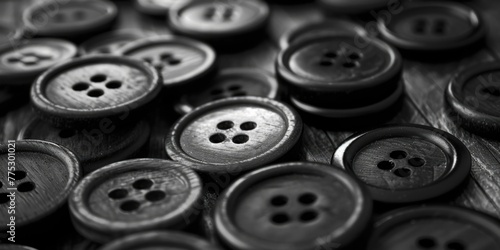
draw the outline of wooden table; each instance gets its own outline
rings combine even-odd
[[[444,89],[455,73],[479,62],[498,60],[500,56],[500,32],[496,29],[500,28],[500,1],[482,0],[466,1],[477,8],[482,14],[488,26],[488,32],[485,46],[474,53],[459,60],[443,62],[425,62],[404,59],[404,77],[406,93],[401,111],[388,123],[410,123],[430,125],[448,132],[459,138],[469,149],[473,157],[473,164],[469,179],[456,196],[442,202],[468,207],[500,218],[500,142],[474,135],[455,125],[447,116],[444,109]],[[219,68],[238,67],[255,67],[274,72],[274,60],[279,51],[277,41],[283,32],[297,26],[306,21],[323,19],[323,16],[314,4],[288,5],[271,4],[272,14],[268,28],[268,37],[263,37],[262,42],[255,47],[243,52],[219,55]],[[339,130],[325,130],[309,125],[306,119],[300,154],[301,160],[329,163],[333,153],[340,143],[355,131]],[[170,33],[164,19],[156,19],[137,13],[129,1],[116,1],[120,10],[120,17],[116,28],[135,28],[162,34]],[[0,119],[0,140],[15,139],[20,128],[33,116],[28,103],[20,108],[8,111]],[[154,119],[153,135],[151,139],[149,157],[165,157],[162,141],[168,127],[177,117],[158,117]],[[93,249],[97,246],[87,241],[73,232],[66,237],[55,235],[51,240],[58,246],[53,249]],[[22,24],[17,19],[22,9],[30,1],[11,0],[0,2],[0,20],[13,23]],[[210,216],[204,216],[204,225],[209,229],[207,237],[213,238]],[[206,196],[208,212],[215,197]]]

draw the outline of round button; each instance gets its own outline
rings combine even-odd
[[[142,38],[148,35],[138,30],[116,30],[96,36],[84,42],[80,46],[80,50],[81,54],[114,54],[122,47],[128,43]]]
[[[74,40],[79,40],[79,38],[85,38],[89,35],[98,33],[111,28],[117,16],[118,10],[114,3],[104,0],[92,0],[88,1],[65,1],[64,3],[50,2],[43,2],[34,4],[26,9],[23,14],[23,21],[29,31],[37,36],[52,37],[59,37]]]
[[[186,84],[192,83],[207,75],[214,69],[215,65],[216,55],[212,48],[200,42],[186,38],[171,36],[163,36],[144,39],[134,42],[123,47],[119,52],[119,54],[142,60],[153,66],[161,72],[164,87],[185,87]]]
[[[206,172],[221,172],[238,173],[259,167],[277,160],[288,152],[298,141],[302,132],[302,120],[295,111],[286,105],[270,99],[255,97],[234,97],[208,103],[194,110],[179,120],[169,131],[166,146],[167,153],[172,159],[199,171]]]
[[[459,124],[472,131],[489,136],[497,136],[500,132],[500,63],[494,62],[480,64],[460,72],[452,79],[446,91],[446,97],[447,103],[451,109],[453,115],[457,115],[459,119]]]
[[[218,234],[227,244],[235,249],[322,249],[335,249],[348,244],[363,232],[371,217],[372,203],[367,191],[354,179],[343,171],[322,164],[301,162],[269,166],[252,172],[240,178],[234,183],[220,196],[215,209],[215,227]]]
[[[372,250],[385,250],[414,249],[418,250],[433,249],[465,250],[468,249],[481,250],[500,249],[500,224],[498,220],[490,216],[467,209],[458,207],[446,206],[438,206],[434,206],[405,208],[390,212],[378,220],[368,244]]]
[[[270,10],[267,4],[259,0],[247,1],[202,0],[188,1],[183,4],[174,5],[170,10],[169,14],[169,18],[171,26],[174,30],[183,34],[203,40],[217,40],[228,39],[228,37],[238,37],[261,29],[265,24],[268,18]]]
[[[467,178],[471,167],[471,156],[464,144],[452,135],[434,128],[420,125],[392,125],[382,127],[366,132],[355,135],[346,140],[335,152],[332,159],[332,164],[342,168],[365,183],[370,191],[374,200],[389,203],[403,203],[420,201],[437,197],[451,191]]]
[[[140,61],[116,56],[94,56],[73,60],[50,69],[41,75],[33,85],[31,92],[31,98],[34,109],[46,120],[58,126],[71,127],[94,123],[103,118],[115,117],[120,120],[126,119],[130,113],[137,110],[152,100],[160,92],[161,86],[157,72],[151,67]]]
[[[253,96],[266,97],[272,99],[277,99],[279,91],[278,84],[274,76],[269,72],[262,70],[250,68],[233,68],[220,71],[216,77],[210,82],[210,84],[202,89],[197,89],[181,97],[176,109],[180,113],[185,114],[197,107],[212,101],[230,97],[247,96]]]
[[[11,45],[4,46],[0,48],[0,79],[2,85],[10,85],[14,86],[25,85],[31,85],[39,74],[58,63],[75,57],[77,53],[77,49],[75,45],[67,41],[55,39],[30,39],[19,43],[14,47]]]
[[[379,102],[391,95],[397,90],[402,68],[402,61],[398,52],[382,41],[365,37],[364,46],[356,46],[355,36],[345,35],[337,36],[320,36],[295,43],[288,47],[279,54],[276,65],[276,70],[281,81],[288,86],[290,96],[303,103],[322,108],[333,109],[350,109],[363,107]]]
[[[22,128],[17,139],[39,139],[53,142],[63,146],[74,152],[79,159],[85,174],[88,173],[108,164],[123,160],[133,156],[145,145],[149,137],[150,128],[147,122],[143,121],[136,123],[115,125],[111,120],[102,120],[99,128],[85,128],[81,129],[71,128],[58,128],[49,123],[43,121],[39,119],[35,119]]]
[[[56,216],[52,224],[62,221],[63,217],[57,212],[64,207],[71,191],[76,185],[80,177],[80,167],[76,156],[66,148],[53,143],[35,140],[25,140],[0,145],[0,162],[4,167],[0,169],[0,174],[4,177],[0,181],[0,230],[6,233],[9,229],[8,220],[14,214],[8,214],[9,206],[15,206],[15,228],[25,230],[32,229],[31,233],[43,234],[44,230],[51,230],[51,225],[47,225],[45,219],[52,216]],[[22,234],[29,231],[16,231],[16,240],[20,240],[17,236],[25,238],[34,238],[38,236]]]
[[[139,11],[145,14],[155,16],[163,16],[167,15],[169,9],[175,4],[183,3],[189,1],[187,0],[135,0],[135,8]]]
[[[339,19],[329,19],[327,20],[318,21],[312,22],[308,22],[294,29],[292,29],[285,33],[280,39],[279,44],[282,49],[287,48],[290,44],[309,39],[324,36],[335,36],[347,34],[362,36],[367,36],[368,34],[366,30],[358,24],[347,20]]]
[[[391,1],[383,0],[319,0],[320,8],[328,12],[342,14],[347,14],[345,13],[353,14],[357,14],[364,13],[381,8],[385,7],[389,7]]]
[[[450,2],[436,3],[425,2],[427,3],[417,3],[405,5],[403,12],[397,15],[392,16],[391,21],[387,24],[383,19],[379,19],[378,27],[382,37],[390,43],[402,49],[408,50],[427,51],[453,50],[474,44],[485,35],[485,31],[482,21],[478,13],[474,10],[462,4]]]
[[[149,232],[136,234],[125,237],[112,242],[102,247],[100,250],[137,250],[160,249],[191,250],[218,250],[219,248],[212,245],[203,239],[191,235],[178,232],[160,231]]]
[[[171,161],[156,159],[136,159],[111,164],[95,171],[86,176],[73,191],[69,200],[69,204],[74,226],[80,234],[91,240],[102,243],[107,242],[118,237],[142,231],[170,228],[180,228],[186,226],[187,221],[184,216],[195,210],[201,195],[201,183],[199,177],[190,169],[180,164]]]

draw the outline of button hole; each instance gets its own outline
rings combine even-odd
[[[152,187],[153,183],[153,181],[149,179],[140,179],[138,180],[137,180],[132,184],[133,188],[141,190],[142,189],[148,189]]]
[[[120,189],[115,189],[111,191],[108,193],[108,197],[112,199],[122,199],[128,196],[128,191],[126,189],[118,188]]]
[[[395,150],[390,153],[390,157],[394,159],[403,159],[407,157],[407,153],[405,151],[399,150]]]
[[[408,164],[414,167],[421,167],[425,164],[425,160],[421,158],[415,157],[416,158],[412,158],[408,160]]]
[[[241,135],[237,135],[232,139],[233,143],[238,144],[243,144],[249,141],[249,136],[244,134],[239,134]]]
[[[394,174],[399,177],[406,178],[404,177],[409,177],[411,174],[411,170],[407,168],[399,168],[394,171]]]
[[[122,86],[122,82],[120,81],[111,81],[107,83],[106,84],[105,86],[109,89],[117,89],[121,87]]]
[[[141,204],[137,201],[133,200],[123,202],[120,206],[120,209],[124,212],[131,212],[136,210],[139,209],[140,205]]]
[[[431,237],[424,237],[417,239],[416,244],[419,247],[425,249],[429,249],[434,248],[437,244],[435,239]]]
[[[310,210],[302,213],[299,218],[301,222],[309,222],[313,221],[318,218],[318,213],[316,211]]]
[[[284,213],[276,213],[278,214],[274,214],[271,218],[271,222],[272,222],[279,225],[284,224],[290,221],[290,216]]]
[[[209,138],[210,142],[214,143],[216,144],[221,143],[226,140],[226,136],[225,135],[220,133],[218,133],[211,135]]]
[[[24,171],[20,170],[15,170],[17,171],[13,171],[14,176],[12,177],[17,181],[24,179],[27,175],[28,174]]]
[[[446,249],[449,250],[465,250],[466,248],[464,244],[458,241],[453,241],[446,244]]]
[[[233,128],[234,124],[232,121],[224,121],[222,122],[221,122],[217,124],[217,128],[223,130],[227,130]]]
[[[106,75],[98,74],[99,75],[95,75],[90,78],[91,81],[97,83],[98,83],[106,81],[107,77]]]
[[[286,196],[282,195],[278,195],[273,197],[272,196],[271,202],[270,200],[271,205],[278,207],[286,205],[288,202],[288,198]]]
[[[91,86],[87,83],[79,82],[81,83],[77,83],[72,86],[72,89],[76,91],[81,91],[86,90]]]
[[[249,131],[255,129],[257,126],[258,125],[254,122],[245,122],[240,125],[240,129],[244,130],[245,131]]]
[[[94,89],[92,90],[91,90],[86,94],[90,97],[96,98],[101,96],[104,95],[104,91],[100,89]]]
[[[300,196],[299,195],[298,201],[302,204],[306,205],[310,205],[316,202],[317,198],[317,196],[315,194],[311,193],[305,193]]]
[[[147,193],[146,192],[145,199],[151,202],[156,202],[162,200],[166,197],[166,193],[160,190],[153,190],[155,191],[151,191]]]
[[[395,164],[393,162],[389,161],[382,161],[377,164],[377,167],[382,170],[387,170],[385,171],[393,169],[395,166]]]
[[[35,184],[32,182],[24,182],[20,184],[19,184],[17,188],[18,191],[21,192],[29,192],[35,189]]]
[[[343,62],[343,67],[348,68],[353,68],[359,65],[358,64],[357,62],[345,62],[344,64]]]

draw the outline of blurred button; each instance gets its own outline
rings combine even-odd
[[[253,96],[266,97],[272,99],[276,99],[278,96],[278,83],[272,74],[266,71],[252,68],[231,68],[220,71],[216,77],[205,87],[202,89],[197,89],[181,97],[181,98],[176,108],[180,113],[185,114],[191,111],[195,108],[209,102],[229,97],[248,96]]]
[[[354,117],[366,113],[374,112],[377,108],[391,106],[402,94],[402,86],[399,82],[402,68],[402,61],[398,52],[388,45],[379,40],[363,37],[363,46],[356,46],[355,37],[350,35],[340,35],[336,36],[320,36],[300,41],[289,46],[279,54],[277,61],[277,72],[281,81],[287,85],[293,103],[301,110],[319,115],[325,115],[332,118]],[[303,108],[307,106],[312,108]]]
[[[280,48],[285,49],[291,44],[305,40],[325,36],[340,36],[345,34],[350,35],[367,36],[368,34],[366,30],[360,25],[351,21],[339,19],[329,19],[321,21],[308,22],[294,29],[292,29],[287,32],[281,37],[279,42]]]
[[[437,3],[425,2],[427,3],[415,3],[405,5],[402,13],[392,16],[390,22],[386,23],[383,18],[379,20],[378,25],[382,38],[397,47],[406,50],[429,51],[452,50],[471,45],[475,43],[484,36],[485,32],[482,21],[478,13],[469,7],[458,3],[449,2]]]
[[[366,132],[355,135],[344,141],[336,151],[332,159],[332,164],[340,167],[367,184],[374,200],[389,203],[401,203],[421,201],[437,197],[450,191],[456,187],[468,177],[471,166],[471,156],[464,144],[452,135],[434,128],[420,125],[393,125],[382,127]]]
[[[328,12],[338,14],[359,14],[390,6],[390,3],[395,1],[381,0],[319,0],[320,8]]]
[[[189,1],[183,4],[176,5],[171,8],[169,15],[170,24],[174,30],[183,34],[203,40],[209,40],[213,41],[227,39],[231,36],[235,38],[261,29],[265,24],[268,18],[270,10],[267,4],[259,0],[247,1],[204,0],[198,0],[196,1]]]
[[[183,3],[189,1],[187,0],[135,0],[134,3],[137,10],[145,14],[155,16],[160,16],[165,17],[167,14],[169,10],[174,4],[178,4]]]
[[[178,163],[159,159],[136,159],[134,160],[122,161],[106,166],[91,173],[80,182],[71,195],[69,202],[73,223],[78,232],[87,238],[96,242],[104,243],[119,237],[133,233],[167,228],[176,229],[186,226],[185,218],[197,208],[201,193],[201,183],[199,177],[190,169]]]
[[[15,216],[16,240],[27,238],[32,240],[40,235],[47,235],[45,230],[52,232],[54,225],[64,221],[65,212],[63,208],[72,189],[76,186],[81,174],[79,163],[75,155],[66,148],[53,143],[35,140],[16,141],[14,147],[12,143],[0,145],[0,162],[4,167],[0,168],[0,175],[5,178],[0,179],[0,231],[5,232],[9,231],[10,216]],[[9,206],[15,207],[15,214],[8,214]],[[37,235],[22,235],[29,232]],[[51,224],[47,225],[49,220]]]
[[[500,224],[498,220],[487,215],[471,210],[459,207],[445,206],[428,206],[426,207],[417,207],[405,208],[393,211],[380,218],[377,222],[368,245],[372,250],[429,249],[464,250],[470,249],[483,250],[500,249]]]
[[[81,129],[71,128],[58,128],[49,123],[43,121],[39,119],[34,119],[23,128],[19,134],[18,139],[39,139],[53,142],[68,148],[79,158],[84,174],[86,174],[108,164],[127,159],[135,155],[145,145],[149,138],[150,127],[147,122],[141,121],[137,123],[122,124],[118,125],[109,120],[103,119],[100,123],[98,128],[85,128]]]
[[[107,33],[101,34],[90,39],[84,42],[80,45],[80,49],[82,54],[114,54],[122,47],[128,43],[143,38],[148,35],[138,30],[116,30]]]
[[[2,85],[18,86],[25,85],[31,85],[39,74],[58,63],[75,57],[77,53],[77,49],[75,45],[67,41],[56,39],[31,39],[17,43],[16,46],[8,45],[0,48],[0,80]]]
[[[448,104],[452,111],[451,116],[458,115],[458,123],[468,129],[486,136],[493,137],[500,135],[500,63],[496,62],[490,62],[477,65],[460,72],[451,81],[446,91],[446,99]]]
[[[159,93],[161,86],[157,72],[151,67],[137,60],[114,56],[93,56],[73,60],[50,69],[40,76],[33,85],[31,93],[31,98],[33,106],[43,119],[59,127],[67,127],[80,126],[99,122],[103,118],[116,118],[122,120],[128,118],[130,114],[151,101]]]
[[[186,85],[194,82],[205,76],[212,71],[215,65],[216,55],[212,48],[200,42],[187,38],[172,36],[162,36],[144,39],[131,43],[121,49],[118,54],[120,54],[144,61],[155,67],[161,73],[164,87],[178,87],[182,88]]]
[[[196,109],[179,120],[169,131],[166,146],[167,153],[172,159],[201,172],[221,172],[238,173],[259,167],[277,160],[291,150],[300,138],[302,131],[302,121],[295,111],[282,103],[269,99],[257,97],[234,97],[208,103]]]
[[[58,37],[73,40],[85,39],[89,35],[98,33],[111,28],[117,16],[118,10],[114,3],[104,0],[89,0],[85,1],[65,1],[60,3],[56,1],[45,1],[36,3],[24,10],[23,17],[24,23],[29,31],[35,36],[52,37]]]
[[[252,172],[242,177],[229,187],[219,198],[215,212],[215,227],[222,240],[235,249],[335,249],[345,246],[355,239],[365,230],[371,217],[372,203],[367,191],[354,179],[343,171],[327,165],[303,162],[297,162],[270,166]]]

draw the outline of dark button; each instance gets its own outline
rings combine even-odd
[[[122,47],[126,44],[133,41],[143,38],[148,35],[138,30],[127,29],[125,30],[119,30],[113,31],[96,36],[82,43],[80,47],[81,54],[114,54]]]
[[[102,243],[112,240],[121,236],[144,231],[171,228],[181,228],[186,226],[187,221],[184,216],[188,215],[199,206],[197,203],[201,196],[201,183],[199,177],[190,169],[180,164],[171,161],[156,159],[136,159],[116,163],[106,166],[91,173],[82,180],[75,189],[70,197],[69,204],[74,226],[80,234],[91,240]]]
[[[336,36],[321,36],[301,41],[293,44],[281,52],[277,60],[277,72],[282,82],[287,84],[292,101],[300,109],[320,115],[339,118],[350,116],[356,116],[392,105],[401,95],[403,87],[400,82],[402,63],[399,53],[391,47],[379,40],[363,37],[363,46],[356,46],[355,37],[347,35],[340,35]],[[327,111],[314,111],[323,109]],[[310,109],[304,107],[310,105]]]
[[[230,246],[236,249],[336,249],[346,245],[360,235],[367,225],[371,216],[372,202],[366,190],[354,179],[343,171],[322,164],[301,162],[270,166],[252,172],[242,177],[229,187],[219,198],[215,212],[215,228],[223,240]]]
[[[83,169],[84,173],[88,173],[108,164],[127,159],[135,155],[147,143],[149,136],[150,128],[147,122],[142,121],[137,123],[124,124],[116,125],[110,120],[103,119],[100,123],[98,128],[85,128],[81,129],[71,128],[58,128],[49,123],[43,121],[39,119],[34,119],[23,128],[19,134],[18,139],[39,139],[53,142],[66,147],[76,154],[79,159]]]
[[[58,63],[69,59],[75,57],[77,53],[77,49],[75,45],[67,41],[55,39],[31,39],[19,43],[16,47],[10,46],[5,46],[0,49],[0,80],[2,85],[10,85],[14,86],[27,85],[31,85],[39,74]]]
[[[33,4],[24,11],[23,16],[23,21],[27,28],[34,35],[48,37],[57,37],[75,40],[88,37],[88,35],[99,33],[110,28],[117,17],[118,10],[114,3],[104,0],[92,0],[88,1],[67,1],[63,3],[55,2],[44,2]]]
[[[10,229],[8,225],[10,216],[15,216],[16,242],[32,242],[42,235],[47,236],[47,232],[55,233],[54,225],[59,225],[64,219],[64,213],[61,209],[66,203],[68,196],[79,180],[81,173],[79,163],[75,155],[66,148],[53,143],[35,140],[25,140],[7,144],[0,144],[0,162],[4,167],[0,168],[0,175],[4,178],[0,179],[0,229],[4,234]],[[15,214],[8,214],[9,206],[15,206]],[[14,193],[14,198],[11,198],[12,193]]]
[[[388,6],[393,1],[383,0],[319,0],[320,8],[327,12],[341,14],[356,14],[363,13]]]
[[[256,168],[279,159],[287,153],[298,141],[302,132],[302,121],[295,111],[286,105],[270,99],[255,97],[234,97],[208,103],[196,109],[182,118],[173,126],[169,132],[166,144],[167,153],[172,159],[199,171],[206,172],[224,172],[237,173]]]
[[[37,249],[27,246],[12,244],[0,244],[0,250],[35,250]]]
[[[325,36],[336,36],[348,34],[355,35],[364,36],[368,35],[367,34],[366,30],[358,24],[347,20],[339,19],[329,19],[320,21],[308,22],[296,28],[290,30],[283,35],[280,39],[279,44],[282,49],[287,48],[290,44],[298,42],[303,40]]]
[[[184,4],[175,5],[170,9],[169,16],[171,27],[177,32],[203,40],[217,40],[228,39],[228,37],[238,37],[258,30],[264,26],[268,18],[270,12],[267,3],[258,0],[250,1],[235,1],[213,0],[200,0],[196,1],[188,1]]]
[[[417,3],[405,5],[402,13],[392,16],[390,22],[386,23],[383,19],[379,19],[378,26],[382,37],[390,43],[402,49],[408,50],[431,51],[450,50],[472,45],[484,36],[485,32],[482,21],[478,13],[474,10],[462,4],[450,2],[436,3],[425,2],[427,3]]]
[[[206,241],[193,235],[178,232],[168,231],[155,231],[136,234],[125,237],[112,242],[102,247],[101,250],[136,250],[159,249],[191,250],[216,250],[221,249],[212,245]]]
[[[485,63],[474,66],[458,73],[450,83],[446,91],[446,97],[447,103],[451,109],[452,118],[457,117],[459,124],[470,130],[490,137],[499,136],[500,130],[500,63],[496,62],[491,63]]]
[[[141,12],[148,15],[156,16],[160,16],[165,17],[163,16],[167,15],[169,9],[175,4],[181,4],[188,1],[189,0],[135,0],[134,3],[136,9]]]
[[[211,101],[217,100],[230,97],[247,96],[253,96],[266,97],[272,99],[277,99],[279,91],[278,84],[274,76],[269,72],[262,70],[250,68],[233,68],[220,71],[216,77],[210,82],[210,84],[202,89],[197,89],[181,97],[176,109],[179,112],[183,114],[190,112],[195,108]]]
[[[425,207],[415,207],[400,209],[389,213],[379,219],[376,223],[373,234],[368,243],[369,249],[378,250],[392,250],[409,249],[422,250],[427,249],[466,250],[470,249],[479,250],[483,250],[500,249],[500,224],[497,219],[475,211],[459,207],[445,206],[429,206]]]
[[[123,47],[118,53],[144,61],[153,66],[161,72],[164,87],[185,87],[184,85],[194,82],[205,76],[212,71],[215,65],[216,55],[212,48],[200,42],[187,38],[172,36],[163,36],[144,39],[134,42]]]
[[[440,196],[450,191],[456,187],[468,176],[471,166],[471,155],[463,143],[450,134],[434,128],[420,125],[393,125],[382,127],[366,132],[355,135],[346,140],[336,151],[332,159],[332,164],[340,167],[367,184],[374,200],[391,203],[400,203],[420,201]]]
[[[98,122],[103,118],[116,117],[122,120],[128,117],[130,113],[150,102],[159,92],[161,88],[158,73],[151,67],[137,60],[114,56],[94,56],[73,60],[50,69],[40,76],[33,85],[31,93],[32,105],[42,118],[60,127],[69,127]]]

